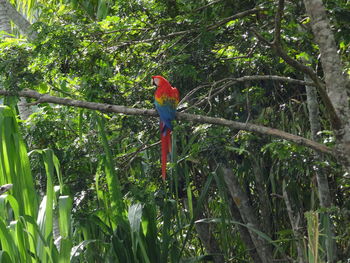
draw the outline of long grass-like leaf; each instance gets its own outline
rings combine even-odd
[[[14,210],[15,217],[17,218],[23,215],[29,215],[36,219],[38,207],[38,197],[34,187],[33,179],[26,147],[23,141],[20,133],[15,115],[11,108],[4,106],[0,106],[0,184],[8,183],[12,183],[13,185],[11,192],[14,198],[10,202]],[[28,249],[35,254],[36,234],[32,225],[28,225],[28,230],[32,237],[30,240]]]
[[[85,240],[83,241],[76,246],[73,247],[71,251],[71,261],[73,261],[77,256],[78,258],[80,254],[84,249],[86,247],[90,244],[92,243],[99,242],[96,240]]]
[[[319,239],[320,234],[319,231],[319,222],[318,213],[314,211],[309,211],[305,213],[305,216],[307,220],[308,241],[308,257],[309,263],[320,263],[325,262],[320,258],[319,253],[320,248]]]
[[[59,199],[59,220],[60,234],[62,238],[67,238],[71,237],[71,216],[72,202],[72,198],[68,196],[60,196]]]
[[[47,180],[46,195],[43,200],[40,206],[38,218],[38,225],[43,236],[46,241],[50,240],[49,242],[51,247],[53,247],[53,241],[52,237],[53,225],[53,213],[54,197],[55,197],[54,193],[53,180],[54,174],[53,151],[48,149],[41,151],[47,176]],[[39,239],[37,250],[40,258],[45,262],[50,255],[46,255],[46,248]]]
[[[163,216],[163,224],[162,235],[161,254],[161,262],[168,262],[169,247],[170,239],[171,241],[170,230],[171,223],[172,207],[171,209],[172,204],[170,200],[165,200],[164,205],[163,212],[162,210]]]
[[[133,233],[137,233],[140,231],[140,227],[142,215],[142,205],[138,203],[139,204],[134,204],[129,207],[128,216],[129,221],[131,230]]]
[[[15,244],[18,249],[19,252],[20,262],[31,262],[32,258],[28,252],[29,242],[29,238],[27,234],[23,220],[15,220],[17,221],[12,221],[10,225],[12,237],[13,237]]]
[[[73,245],[71,233],[71,216],[72,202],[72,198],[68,196],[60,196],[59,199],[59,224],[61,239],[60,245],[60,249],[59,262],[62,263],[68,263],[70,262],[70,258],[72,246]]]
[[[105,132],[104,124],[104,120],[102,116],[97,116],[97,121],[100,135],[105,154],[106,155],[105,162],[105,170],[107,181],[108,187],[111,194],[111,204],[112,208],[116,213],[117,218],[119,221],[123,221],[124,208],[124,204],[122,199],[121,188],[119,180],[115,172],[112,155],[108,143],[107,136]],[[123,222],[118,222],[121,223]]]
[[[20,216],[19,206],[17,200],[11,195],[4,195],[4,198],[5,196],[7,202],[9,203],[13,213],[14,217],[14,219],[18,219]],[[1,195],[0,199],[2,197]]]
[[[279,252],[283,253],[283,252],[282,248],[276,244],[281,241],[277,240],[279,241],[274,241],[267,235],[256,228],[249,224],[244,224],[240,222],[233,220],[226,220],[225,224],[235,224],[243,226],[247,228],[251,231],[257,234],[260,238],[265,240],[274,245]],[[208,218],[204,219],[196,220],[195,223],[222,223],[222,218]]]
[[[0,230],[1,242],[1,246],[2,250],[8,252],[8,254],[13,262],[20,262],[20,258],[18,248],[15,243],[13,238],[5,224],[1,218],[0,221]]]
[[[13,263],[13,262],[10,257],[8,253],[5,251],[0,251],[0,262],[5,263]]]
[[[154,203],[148,203],[144,205],[143,212],[143,216],[142,225],[143,233],[145,237],[145,241],[147,248],[148,256],[151,262],[154,263],[160,262],[160,252],[159,254],[160,248],[158,238],[158,231],[156,223],[157,221],[156,214],[157,212]]]
[[[139,204],[134,204],[129,207],[128,216],[130,227],[132,240],[132,244],[134,256],[134,261],[138,261],[139,256],[138,255],[139,250],[141,254],[140,257],[143,262],[150,263],[150,262],[144,241],[140,234],[142,217],[142,205],[138,203]]]
[[[191,232],[195,222],[195,219],[200,210],[208,193],[210,185],[211,185],[213,179],[213,175],[211,173],[208,177],[206,182],[202,190],[196,206],[194,210],[194,215],[192,219],[188,230],[186,236],[185,240],[183,242],[182,247],[180,253],[180,258],[183,252],[190,235]]]

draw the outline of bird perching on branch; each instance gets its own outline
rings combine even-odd
[[[157,88],[155,92],[155,106],[159,114],[160,118],[160,124],[161,146],[161,157],[162,177],[165,182],[166,176],[166,169],[167,157],[168,153],[171,153],[171,144],[172,122],[175,118],[176,113],[176,109],[179,102],[179,91],[174,87],[163,77],[158,75],[159,76],[152,76],[152,82]]]

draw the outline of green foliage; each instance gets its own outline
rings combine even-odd
[[[20,134],[16,118],[11,109],[7,107],[1,107],[0,115],[1,127],[1,143],[0,147],[1,151],[1,179],[5,182],[13,184],[13,196],[6,196],[1,200],[3,211],[0,223],[0,227],[2,234],[1,246],[3,253],[4,260],[9,260],[6,256],[5,252],[11,257],[10,262],[34,262],[38,259],[43,262],[57,262],[58,254],[57,249],[54,245],[52,239],[54,194],[54,190],[52,182],[52,178],[54,174],[54,167],[59,170],[57,159],[53,156],[53,152],[49,150],[42,151],[47,178],[46,196],[42,199],[40,207],[38,207],[38,201],[39,197],[34,189],[33,179],[25,145]],[[10,205],[9,209],[6,205],[7,201]]]
[[[21,41],[15,41],[8,43],[1,43],[1,49],[5,52],[1,52],[0,59],[0,69],[2,73],[2,84],[4,88],[9,90],[16,91],[26,88],[30,88],[35,87],[40,79],[40,75],[36,72],[32,72],[28,66],[30,62],[31,56],[31,47]]]
[[[25,145],[18,127],[16,118],[12,110],[5,106],[0,106],[0,140],[1,144],[0,151],[1,159],[0,168],[1,178],[0,184],[12,183],[14,196],[17,200],[18,204],[18,215],[22,215],[26,214],[31,216],[35,216],[37,212],[37,197],[35,193],[32,175]]]
[[[154,118],[106,114],[45,103],[36,105],[30,119],[20,122],[20,129],[11,109],[0,109],[0,184],[14,183],[11,193],[0,197],[1,262],[123,262],[205,262],[220,254],[225,262],[252,262],[252,250],[243,238],[239,227],[248,228],[268,242],[275,259],[297,258],[297,249],[281,186],[285,182],[294,210],[302,214],[320,208],[314,174],[322,168],[327,174],[336,211],[330,211],[336,229],[339,259],[344,261],[349,247],[349,180],[335,160],[326,156],[319,162],[310,150],[287,141],[211,125],[177,122],[173,134],[173,155],[168,167],[169,178],[165,184],[160,181],[158,121]],[[34,7],[34,28],[39,37],[29,44],[23,39],[5,39],[0,44],[1,85],[8,90],[17,91],[27,88],[61,97],[142,108],[153,108],[153,87],[149,84],[151,75],[159,74],[167,77],[186,99],[179,107],[182,111],[265,125],[305,137],[310,137],[305,86],[271,80],[235,81],[246,75],[277,75],[303,80],[303,74],[285,63],[271,50],[258,42],[250,28],[255,28],[270,41],[273,37],[276,4],[271,1],[196,1],[146,0],[138,1],[80,0],[50,1],[23,1],[22,10]],[[318,48],[313,39],[301,0],[286,3],[281,32],[283,47],[290,56],[319,70]],[[233,204],[221,174],[216,171],[220,164],[232,168],[261,225],[270,229],[253,229],[234,215]],[[348,4],[343,1],[326,1],[331,21],[336,30],[339,51],[345,61],[345,70],[349,71]],[[309,239],[300,240],[309,244],[310,260],[318,260],[314,253],[325,249],[313,234],[324,231],[314,222],[315,216],[299,219],[303,228],[308,227]],[[325,110],[320,104],[321,131],[319,135],[323,143],[333,146],[334,140]],[[211,252],[199,235],[195,224],[208,223],[210,240],[215,240],[220,250]],[[232,20],[225,18],[255,7],[266,8],[262,12]],[[58,216],[60,246],[54,244],[53,227]],[[28,159],[26,147],[33,152]],[[36,103],[28,98],[27,103]]]
[[[309,248],[308,251],[308,262],[312,263],[313,262],[322,262],[324,261],[320,261],[319,256],[320,252],[319,237],[320,233],[319,232],[319,223],[318,214],[314,212],[309,212],[305,214],[307,219],[308,225]]]

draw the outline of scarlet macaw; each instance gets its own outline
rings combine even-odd
[[[176,109],[179,102],[179,91],[168,82],[164,77],[158,75],[156,76],[152,76],[152,82],[157,88],[155,92],[155,106],[160,116],[160,123],[161,145],[161,157],[162,177],[165,182],[166,176],[166,172],[167,154],[171,152],[171,136],[172,126],[171,122],[175,119]]]

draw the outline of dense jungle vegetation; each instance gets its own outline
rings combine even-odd
[[[0,189],[0,262],[126,262],[153,263],[175,262],[256,263],[287,262],[309,263],[330,262],[350,262],[350,81],[350,2],[343,0],[245,0],[0,0],[0,177],[0,184],[9,186]],[[165,183],[161,180],[159,130],[159,119],[154,107],[154,87],[150,81],[153,75],[164,75],[180,92],[181,98],[173,131],[172,150]]]

